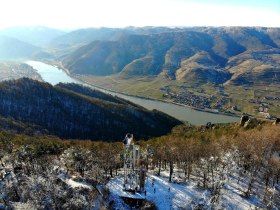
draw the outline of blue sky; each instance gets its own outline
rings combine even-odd
[[[22,26],[43,25],[58,28],[68,28],[99,27],[103,26],[110,27],[141,26],[257,26],[280,27],[280,0],[23,0],[5,0],[0,3],[1,10],[0,17],[0,28],[15,26]]]

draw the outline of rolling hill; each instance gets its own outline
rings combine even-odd
[[[3,35],[17,39],[30,44],[42,47],[57,37],[58,37],[63,35],[67,33],[61,30],[50,28],[42,26],[35,26],[33,27],[15,27],[7,28],[3,30],[0,31],[0,34]]]
[[[41,50],[40,48],[30,44],[11,37],[3,36],[0,35],[0,59],[10,59],[25,58],[29,58],[33,56],[36,53],[40,52]]]
[[[71,48],[74,46],[81,46],[89,43],[95,41],[116,41],[120,39],[122,37],[127,35],[136,34],[150,34],[166,32],[174,31],[178,31],[183,30],[179,28],[157,27],[135,27],[117,28],[112,28],[102,27],[98,28],[88,28],[75,30],[57,37],[49,41],[49,47],[61,49],[62,48]]]
[[[199,28],[189,28],[177,30],[163,31],[155,33],[143,34],[127,34],[116,40],[103,40],[95,41],[80,48],[63,58],[63,64],[71,73],[103,76],[112,75],[118,75],[123,77],[140,76],[153,76],[164,75],[170,79],[189,82],[189,81],[208,82],[216,84],[240,84],[276,82],[280,83],[279,55],[280,45],[280,28],[240,27],[201,27]]]

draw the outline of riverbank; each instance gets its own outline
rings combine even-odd
[[[161,99],[157,99],[140,96],[129,94],[122,92],[118,92],[114,90],[110,89],[107,89],[103,87],[91,84],[92,83],[87,82],[76,77],[74,76],[76,75],[68,75],[70,76],[76,80],[77,80],[91,86],[96,87],[103,90],[120,94],[132,97],[148,100],[154,101],[158,101],[164,103],[172,104],[177,105],[183,107],[189,108],[195,110],[209,113],[221,115],[221,114],[224,115],[236,117],[240,117],[239,116],[234,114],[223,112],[211,110],[207,110],[195,107],[194,107],[187,105],[174,102]]]
[[[152,98],[137,96],[119,92],[109,89],[104,88],[101,86],[94,85],[78,78],[78,75],[71,75],[67,69],[62,66],[59,62],[49,61],[44,61],[44,63],[39,61],[29,61],[35,69],[37,69],[40,74],[44,75],[44,80],[54,85],[59,83],[72,82],[85,85],[101,91],[108,94],[122,98],[149,110],[153,110],[155,109],[171,116],[183,122],[187,122],[194,125],[204,125],[208,122],[217,123],[226,123],[237,122],[240,118],[236,116],[227,113],[223,113],[211,112],[210,110],[196,109],[189,107],[185,105],[173,103],[169,101],[159,100]]]
[[[42,77],[30,66],[21,61],[12,61],[6,60],[8,61],[3,60],[1,61],[0,62],[0,81],[9,80],[19,79],[20,78],[25,77],[41,81],[43,81]]]
[[[205,112],[213,114],[221,115],[225,115],[239,118],[240,116],[233,113],[224,112],[208,109],[207,110],[205,109],[194,107],[187,105],[178,103],[171,101],[146,97],[130,94],[123,92],[116,91],[112,89],[108,89],[98,85],[95,85],[91,83],[84,80],[80,79],[81,76],[85,76],[83,75],[77,75],[71,74],[69,70],[63,66],[64,65],[60,62],[52,62],[48,61],[50,62],[45,62],[47,63],[62,70],[70,77],[76,80],[81,83],[84,83],[88,85],[105,91],[109,93],[110,95],[110,92],[117,94],[119,94],[131,97],[153,101],[156,101],[169,104],[173,104],[179,106],[184,107],[198,111]]]

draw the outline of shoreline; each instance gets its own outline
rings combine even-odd
[[[213,114],[222,115],[233,117],[240,118],[240,116],[232,113],[228,113],[219,111],[218,112],[195,107],[170,101],[167,101],[162,99],[158,99],[141,96],[134,95],[122,92],[120,92],[110,89],[105,88],[101,86],[90,83],[76,77],[75,75],[71,74],[67,68],[65,68],[61,62],[53,62],[41,61],[47,63],[64,71],[68,76],[77,81],[96,88],[99,89],[109,92],[116,93],[114,94],[119,94],[131,97],[153,101],[156,101],[164,103],[177,105],[183,107],[184,107],[198,111],[205,112]]]
[[[116,93],[117,94],[121,94],[126,96],[138,98],[152,101],[156,101],[164,103],[177,105],[183,107],[184,107],[198,111],[210,113],[220,115],[225,115],[233,117],[235,117],[239,118],[240,116],[237,115],[224,112],[219,112],[221,111],[216,112],[216,111],[207,110],[200,108],[194,107],[187,105],[174,102],[161,99],[158,99],[141,96],[134,95],[122,92],[119,92],[111,89],[107,89],[101,86],[95,85],[92,84],[83,80],[79,79],[72,75],[68,75],[70,76],[74,79],[78,81],[94,87],[110,92]]]

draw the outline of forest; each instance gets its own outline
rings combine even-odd
[[[280,208],[280,191],[279,187],[280,177],[280,126],[265,122],[253,128],[243,128],[238,123],[228,124],[220,124],[210,128],[203,126],[180,125],[174,128],[170,134],[146,140],[136,139],[135,143],[141,145],[141,162],[148,172],[153,173],[158,176],[165,172],[169,172],[169,181],[173,182],[174,173],[181,172],[181,185],[190,180],[196,183],[197,187],[209,190],[211,194],[211,204],[213,208],[219,201],[225,185],[230,182],[235,182],[242,185],[242,189],[239,189],[241,196],[247,199],[253,196],[259,196],[262,202],[259,206],[269,209]],[[20,203],[29,209],[93,209],[98,205],[100,209],[113,209],[106,199],[106,191],[101,199],[96,187],[105,184],[112,178],[119,175],[123,166],[122,157],[123,146],[121,142],[103,142],[63,140],[54,136],[31,136],[15,134],[3,130],[0,134],[0,153],[2,205],[13,207]],[[74,187],[69,184],[69,178],[81,181],[88,184],[89,188]]]
[[[182,123],[182,122],[159,111],[155,110],[149,110],[117,97],[94,90],[87,87],[74,84],[60,84],[53,86],[47,83],[26,78],[22,78],[17,80],[6,81],[0,82],[0,127],[10,130],[18,130],[27,133],[38,133],[54,135],[66,139],[82,139],[112,141],[121,140],[122,136],[126,133],[133,131],[138,137],[147,139],[151,137],[160,136],[169,133],[174,126]]]

